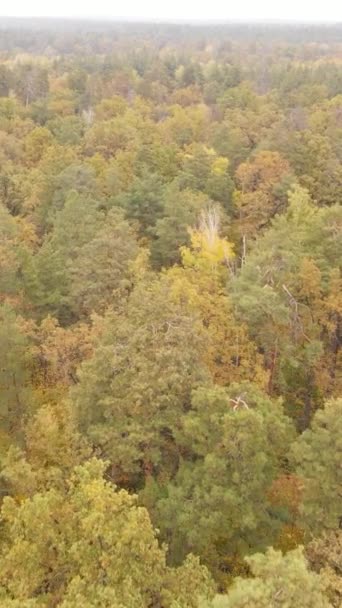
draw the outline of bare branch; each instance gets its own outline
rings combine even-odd
[[[233,411],[235,411],[238,409],[242,406],[246,409],[249,409],[249,407],[245,401],[242,397],[242,395],[240,395],[235,399],[230,399],[230,403],[231,402],[234,404]]]

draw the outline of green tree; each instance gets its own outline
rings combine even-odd
[[[49,86],[47,69],[35,63],[24,63],[18,65],[14,71],[13,78],[13,88],[18,98],[27,106],[33,101],[46,96],[49,90]]]
[[[20,245],[20,235],[18,226],[15,220],[4,206],[0,203],[0,301],[4,301],[6,297],[13,298],[17,296],[22,283],[20,275],[22,264],[22,253]]]
[[[202,387],[193,392],[190,411],[181,418],[181,427],[177,437],[183,457],[174,480],[165,487],[166,497],[160,499],[155,509],[156,520],[169,544],[172,557],[177,562],[189,550],[198,554],[211,568],[220,584],[226,584],[233,569],[233,562],[252,550],[265,548],[271,543],[281,519],[272,508],[267,497],[268,489],[282,467],[292,434],[291,422],[284,414],[280,403],[270,401],[262,392],[249,384],[237,385],[233,384],[227,389],[216,387]]]
[[[299,606],[306,608],[328,608],[332,606],[325,594],[325,587],[322,579],[316,574],[310,571],[301,549],[290,552],[284,556],[271,548],[267,551],[266,555],[258,554],[246,559],[255,578],[244,579],[238,578],[235,582],[230,592],[225,596],[218,596],[211,602],[202,604],[202,608],[246,608],[250,606],[257,608],[285,608]]]
[[[183,187],[201,191],[206,194],[214,201],[221,203],[227,213],[232,213],[232,203],[233,183],[229,171],[229,162],[227,158],[218,155],[215,150],[199,144],[193,144],[187,147],[182,159],[182,167],[178,178],[181,185]]]
[[[98,230],[93,239],[83,245],[79,252],[76,260],[71,263],[70,270],[71,284],[69,301],[76,315],[89,315],[92,311],[101,312],[115,300],[115,291],[124,288],[130,289],[133,278],[131,267],[139,251],[135,236],[127,221],[123,219],[121,211],[114,208],[107,215],[104,227]]]
[[[71,321],[72,316],[69,299],[71,287],[71,270],[83,246],[95,236],[96,232],[104,223],[104,213],[100,211],[98,202],[91,197],[78,194],[71,191],[63,207],[56,215],[53,230],[46,239],[34,258],[34,265],[38,287],[32,295],[38,309],[43,313],[50,313],[55,315],[65,322]]]
[[[290,195],[288,211],[274,220],[270,228],[252,246],[247,242],[247,255],[237,276],[231,282],[231,295],[240,319],[247,323],[251,336],[264,354],[266,366],[270,373],[269,391],[284,395],[287,408],[296,419],[300,428],[306,428],[316,408],[322,404],[324,392],[338,393],[338,341],[340,310],[340,298],[338,291],[339,261],[342,257],[338,228],[342,209],[337,206],[319,210],[311,201],[307,192],[297,188]]]
[[[329,400],[323,409],[316,412],[312,422],[311,428],[306,430],[297,440],[292,447],[292,457],[296,466],[297,473],[303,480],[303,502],[301,510],[303,524],[310,535],[317,535],[324,531],[338,528],[341,522],[342,512],[341,506],[342,492],[342,473],[341,468],[342,446],[342,399]]]
[[[174,435],[179,427],[181,414],[188,408],[192,387],[207,375],[201,362],[202,331],[199,320],[170,298],[170,283],[166,277],[156,278],[148,276],[139,282],[131,294],[114,308],[114,312],[108,311],[102,336],[92,358],[81,366],[79,373],[79,384],[75,387],[72,397],[81,429],[90,440],[111,463],[113,476],[116,481],[133,483],[134,475],[143,478],[163,466],[174,467]]]
[[[56,218],[56,214],[63,208],[67,199],[71,192],[75,192],[80,195],[87,196],[95,196],[96,190],[96,184],[95,173],[92,167],[83,163],[71,163],[57,175],[53,181],[53,191],[49,201],[49,198],[41,210],[42,217],[48,225],[53,224]]]
[[[158,219],[162,213],[162,182],[159,176],[144,170],[141,176],[136,177],[133,181],[128,191],[114,198],[113,203],[118,206],[123,208],[127,218],[137,223],[138,229],[141,235],[148,236],[154,233],[154,227]]]
[[[152,262],[157,266],[168,266],[180,261],[180,247],[190,244],[189,227],[195,225],[199,218],[201,211],[210,206],[210,199],[204,194],[188,189],[182,190],[176,180],[166,189],[163,195],[163,216],[157,220],[155,228],[155,238],[151,244],[151,250]]]
[[[85,124],[81,117],[72,115],[70,116],[56,116],[48,121],[46,125],[60,144],[74,146],[80,144],[85,131]]]

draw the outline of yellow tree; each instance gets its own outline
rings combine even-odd
[[[225,385],[237,381],[248,380],[257,382],[260,386],[265,386],[267,375],[262,368],[261,359],[254,344],[248,338],[246,326],[235,318],[234,309],[226,289],[228,275],[232,268],[232,263],[234,255],[232,246],[226,239],[219,236],[219,214],[217,208],[212,208],[202,213],[199,229],[191,230],[191,247],[181,248],[182,266],[172,268],[167,272],[172,281],[173,296],[201,318],[206,337],[206,347],[203,353],[204,361],[210,371],[215,382]]]
[[[136,497],[123,490],[119,491],[104,479],[105,462],[93,459],[77,467],[67,476],[64,488],[42,489],[19,503],[12,498],[6,497],[1,508],[2,530],[2,544],[0,552],[0,606],[24,606],[73,608],[77,606],[147,608],[151,606],[197,608],[200,596],[209,599],[212,595],[212,584],[207,570],[194,557],[189,556],[182,566],[176,569],[169,568],[166,563],[166,547],[160,547],[146,508],[138,507]]]
[[[289,163],[278,152],[262,151],[256,155],[254,159],[241,164],[236,171],[236,177],[239,187],[235,194],[235,201],[239,214],[239,230],[241,234],[255,236],[258,230],[268,224],[270,220],[286,206],[287,200],[286,194],[291,184],[294,180],[291,174]]]

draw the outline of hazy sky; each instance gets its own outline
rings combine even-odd
[[[137,17],[147,19],[223,19],[227,20],[241,19],[250,20],[257,19],[313,21],[342,21],[342,0],[232,0],[170,0],[35,0],[0,0],[0,15],[7,16],[57,16],[80,17]]]

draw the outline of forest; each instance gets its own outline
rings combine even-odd
[[[201,25],[1,19],[0,28],[0,608],[342,608],[342,288],[342,25]]]

